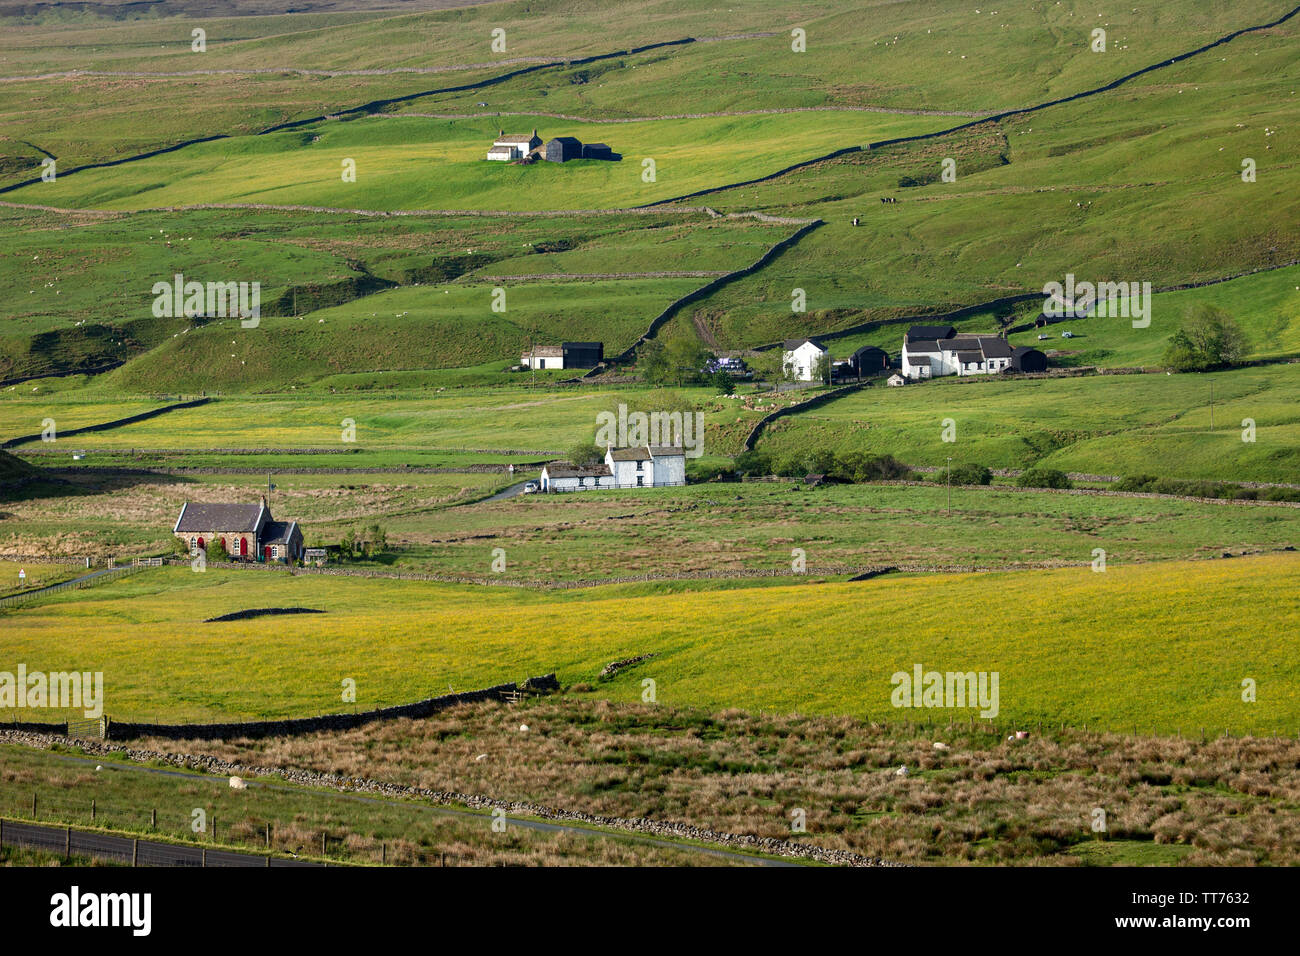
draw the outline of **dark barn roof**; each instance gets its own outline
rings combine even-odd
[[[1039,350],[1028,346],[1020,346],[1013,349],[1012,362],[1012,368],[1026,372],[1039,372],[1046,371],[1047,363],[1045,354]]]
[[[923,325],[917,325],[909,328],[904,339],[909,342],[915,339],[926,340],[946,339],[952,337],[955,333],[955,328],[950,325],[939,326]]]

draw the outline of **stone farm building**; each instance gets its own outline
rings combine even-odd
[[[686,484],[684,448],[678,446],[638,446],[618,449],[608,447],[603,464],[584,467],[575,466],[567,462],[553,462],[543,467],[541,475],[541,491],[546,492],[560,492],[622,488],[680,486]]]
[[[546,143],[544,157],[547,161],[560,163],[582,158],[582,143],[574,137],[561,136],[553,138]]]
[[[544,369],[590,369],[603,362],[603,342],[566,342],[559,345],[546,345],[534,346],[530,352],[526,352],[521,355],[521,363],[525,368]]]
[[[304,551],[302,531],[296,522],[274,521],[264,496],[258,504],[215,504],[185,502],[174,528],[174,533],[193,555],[208,549],[213,542],[220,543],[233,560],[285,562],[302,559]]]
[[[535,127],[531,134],[505,134],[502,129],[492,147],[487,154],[487,159],[493,161],[512,161],[521,159],[531,154],[543,145]]]
[[[902,354],[902,375],[913,381],[949,375],[967,376],[985,374],[997,374],[1012,371],[1046,371],[1046,357],[1036,349],[1022,347],[1014,349],[1001,336],[988,334],[960,334],[951,326],[918,326],[910,327],[905,336]]]

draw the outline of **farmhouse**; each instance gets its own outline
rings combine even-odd
[[[816,339],[805,338],[788,340],[783,343],[783,366],[790,377],[798,381],[812,381],[818,377],[819,365],[824,358],[829,363],[829,350]]]
[[[174,535],[184,543],[192,556],[206,551],[213,542],[219,543],[234,560],[287,562],[303,557],[303,535],[297,523],[274,521],[264,496],[258,504],[215,504],[185,502],[173,530]]]
[[[955,374],[961,376],[999,373],[1012,367],[1013,350],[1003,338],[993,335],[957,334],[951,326],[913,326],[905,336],[902,355],[902,370],[905,377],[914,381]]]
[[[604,464],[581,467],[565,462],[552,462],[543,467],[540,482],[542,492],[560,492],[620,488],[679,486],[685,484],[685,452],[681,446],[640,446],[616,449],[611,446],[607,449]]]
[[[531,134],[505,134],[503,129],[499,134],[492,147],[487,154],[487,159],[493,161],[511,161],[521,159],[541,147],[542,142],[535,127]]]
[[[527,368],[540,369],[593,368],[603,361],[603,342],[567,342],[560,345],[550,345],[536,346],[521,355],[521,364]]]

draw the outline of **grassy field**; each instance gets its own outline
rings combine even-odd
[[[0,747],[0,814],[9,819],[31,819],[32,797],[36,794],[38,822],[87,826],[151,838],[242,851],[364,865],[538,866],[544,865],[744,865],[739,861],[711,856],[671,845],[648,845],[599,833],[547,833],[508,822],[505,832],[493,832],[491,815],[464,809],[450,810],[414,800],[370,800],[366,804],[338,793],[273,781],[254,782],[244,791],[232,791],[227,777],[173,770],[165,776],[125,761],[103,757],[85,758],[9,745]],[[205,831],[196,835],[192,828],[196,808],[204,812]],[[269,824],[271,839],[268,849],[265,836]]]
[[[1296,419],[1295,391],[1300,385],[1300,367],[1286,364],[1199,375],[1131,375],[1024,381],[946,379],[901,389],[869,388],[773,424],[762,436],[758,447],[777,458],[822,447],[889,453],[911,464],[977,463],[990,467],[1020,468],[1034,463],[1069,471],[1111,475],[1156,474],[1164,476],[1290,482],[1300,473],[1300,422]],[[1257,425],[1255,442],[1243,441],[1243,421],[1250,417]],[[956,441],[943,441],[943,422],[949,418],[956,424]],[[1211,430],[1211,387],[1215,429]]]
[[[155,748],[217,754],[224,759],[261,765],[301,767],[512,800],[547,801],[593,813],[685,821],[729,832],[809,843],[913,864],[996,863],[1075,865],[1280,864],[1295,862],[1296,743],[1293,739],[1158,738],[1034,728],[1027,740],[1009,741],[978,728],[868,723],[855,719],[720,712],[647,704],[612,704],[578,693],[507,709],[495,704],[464,707],[420,721],[399,721],[343,733],[254,741],[149,742]],[[790,816],[795,806],[806,811],[807,833],[791,833]],[[1099,806],[1107,813],[1107,834],[1091,832],[1092,811]]]
[[[255,572],[164,568],[4,614],[0,659],[3,669],[103,671],[109,716],[198,720],[240,716],[286,716],[341,710],[340,681],[356,680],[358,709],[395,703],[554,670],[565,683],[589,681],[610,661],[653,652],[657,657],[601,686],[613,700],[639,700],[646,676],[656,681],[658,700],[666,704],[782,713],[845,714],[882,720],[973,718],[975,709],[899,710],[891,705],[891,675],[919,663],[927,669],[999,672],[1001,691],[998,724],[1048,720],[1099,728],[1163,731],[1205,729],[1294,734],[1300,725],[1300,693],[1288,642],[1300,605],[1275,582],[1296,571],[1297,557],[1293,554],[1210,561],[1020,572],[882,578],[865,583],[747,587],[693,589],[686,585],[629,585],[551,595],[516,590]],[[205,618],[252,607],[322,608],[307,626],[268,619],[202,625]],[[1242,679],[1258,681],[1258,703],[1242,703]],[[93,645],[80,636],[89,625],[97,632]],[[953,614],[964,607],[988,608],[976,615]]]
[[[933,568],[1006,568],[1088,564],[1099,546],[1116,565],[1269,550],[1298,545],[1296,509],[1265,504],[1209,503],[1110,496],[1066,496],[1001,487],[953,489],[951,515],[941,472],[932,486],[833,486],[809,492],[794,484],[699,484],[683,488],[605,492],[571,496],[526,496],[467,504],[519,479],[538,476],[538,468],[520,468],[516,474],[193,474],[126,477],[88,469],[69,475],[64,488],[9,501],[0,531],[0,554],[118,555],[170,552],[174,544],[170,530],[184,501],[254,501],[265,493],[276,517],[299,521],[308,545],[336,545],[346,532],[377,522],[384,526],[390,550],[358,564],[363,569],[431,573],[466,579],[487,577],[496,548],[505,549],[507,565],[499,580],[543,584],[600,580],[622,576],[789,572],[796,547],[813,570],[894,566]]]

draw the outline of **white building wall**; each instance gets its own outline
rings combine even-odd
[[[654,459],[653,478],[654,487],[684,485],[686,481],[685,462],[685,455],[676,455],[672,456],[659,456]]]
[[[819,358],[827,353],[810,342],[805,342],[796,349],[783,353],[783,363],[787,366],[792,367],[792,378],[799,381],[812,381],[816,364]]]

